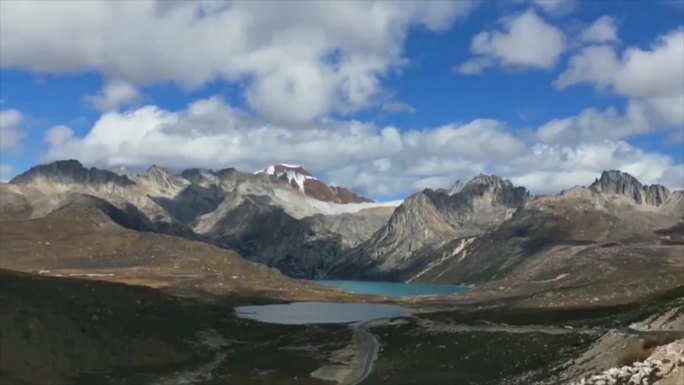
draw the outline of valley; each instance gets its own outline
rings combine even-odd
[[[622,359],[637,345],[649,343],[648,351],[677,348],[684,337],[684,244],[681,240],[684,194],[659,186],[644,186],[629,174],[614,170],[603,172],[590,187],[577,187],[553,196],[532,196],[527,190],[497,176],[480,175],[447,189],[421,191],[400,202],[378,203],[317,179],[301,166],[279,164],[254,173],[190,169],[175,174],[157,165],[140,175],[90,168],[70,159],[36,167],[0,186],[0,298],[3,311],[0,317],[0,381],[21,384],[46,383],[179,384],[183,383],[288,384],[441,384],[455,381],[462,385],[571,383],[628,362]],[[282,313],[271,320],[252,317],[253,308],[241,316],[241,306],[288,305],[325,317],[289,323]],[[315,310],[315,303],[405,308],[391,315],[367,313],[356,319],[352,311]],[[648,384],[682,373],[684,361]],[[308,313],[296,309],[294,319]]]

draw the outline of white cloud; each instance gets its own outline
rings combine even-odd
[[[52,127],[46,131],[44,141],[52,146],[58,146],[66,142],[72,138],[74,133],[70,127],[63,125],[60,125]]]
[[[675,169],[684,167],[682,164],[675,164],[670,157],[656,153],[649,153],[622,141],[607,141],[602,141],[583,143],[575,146],[538,144],[532,146],[528,153],[498,168],[503,175],[510,175],[513,182],[528,186],[539,192],[554,192],[577,185],[588,185],[598,176],[601,171],[609,169],[618,169],[630,173],[643,183],[662,183],[673,188],[684,188],[684,183],[673,174],[669,174]]]
[[[105,112],[119,109],[121,107],[131,107],[137,105],[143,99],[136,87],[129,83],[116,80],[111,80],[104,85],[101,93],[94,95],[89,95],[85,97],[86,101],[98,110]]]
[[[83,139],[61,134],[47,153],[48,160],[75,157],[87,163],[105,166],[143,166],[153,163],[179,168],[195,166],[204,167],[234,166],[246,170],[258,169],[270,163],[287,162],[304,164],[314,172],[328,174],[331,182],[347,185],[375,193],[383,188],[361,178],[338,179],[340,175],[334,170],[350,166],[362,167],[372,174],[406,174],[406,184],[394,182],[390,187],[399,191],[405,190],[412,182],[436,172],[448,172],[455,169],[450,158],[457,158],[469,162],[506,161],[526,150],[524,142],[508,133],[504,125],[494,120],[478,120],[465,124],[451,124],[429,130],[401,132],[393,127],[378,127],[372,124],[355,121],[346,122],[327,120],[313,127],[293,129],[267,124],[228,106],[218,97],[196,102],[183,111],[171,112],[150,105],[125,113],[111,112],[102,116]]]
[[[466,75],[472,75],[479,74],[487,68],[495,64],[493,59],[490,57],[475,57],[463,63],[455,68],[456,72]]]
[[[12,166],[8,164],[4,164],[0,163],[0,182],[6,182],[12,178],[14,174]]]
[[[8,110],[0,110],[0,150],[16,150],[20,147],[23,136],[21,129],[21,124],[24,117],[20,111],[13,109]]]
[[[662,174],[660,178],[655,181],[657,183],[668,185],[673,188],[680,189],[684,189],[684,165],[680,164],[665,169]]]
[[[246,99],[256,111],[270,119],[290,123],[299,123],[325,116],[332,112],[349,113],[373,104],[381,90],[380,78],[390,70],[404,64],[403,43],[410,28],[419,24],[434,32],[447,30],[456,19],[467,15],[476,3],[469,1],[346,2],[324,1],[287,2],[273,1],[243,1],[226,3],[209,1],[184,2],[148,1],[116,2],[112,1],[70,2],[0,2],[0,67],[21,69],[50,74],[68,74],[95,71],[106,77],[137,85],[172,82],[186,88],[196,88],[218,78],[244,85]]]
[[[243,170],[255,170],[276,162],[300,163],[333,184],[351,187],[362,193],[373,195],[394,195],[423,189],[449,186],[455,179],[467,179],[478,173],[494,173],[526,182],[527,186],[537,192],[552,192],[577,183],[590,183],[603,169],[620,168],[630,172],[647,182],[660,180],[672,184],[665,171],[678,166],[667,156],[646,152],[618,140],[611,140],[574,143],[568,140],[560,144],[527,143],[502,122],[481,119],[470,122],[403,132],[392,126],[381,127],[365,122],[327,120],[315,125],[293,128],[269,124],[227,105],[218,97],[197,101],[181,111],[167,111],[152,105],[125,112],[111,112],[103,115],[84,138],[72,137],[70,130],[63,128],[52,144],[45,159],[77,158],[88,164],[110,167],[118,166],[143,167],[156,163],[178,169],[190,167],[236,167]],[[610,114],[609,110],[582,114]],[[579,120],[594,119],[580,116]]]
[[[537,139],[545,143],[572,143],[576,144],[591,141],[608,139],[614,141],[649,132],[652,128],[649,123],[639,111],[628,110],[625,116],[612,107],[604,110],[598,110],[594,108],[587,108],[577,115],[565,118],[551,120],[539,128],[536,133]]]
[[[646,50],[636,47],[627,48],[619,59],[614,47],[603,45],[587,47],[571,58],[569,67],[557,80],[556,85],[560,90],[576,84],[588,83],[609,89],[621,95],[633,97],[669,97],[681,95],[684,91],[684,72],[681,68],[684,64],[684,27],[660,37],[650,50]]]
[[[463,74],[475,74],[496,63],[507,69],[521,70],[534,68],[543,69],[549,69],[553,68],[566,48],[566,37],[561,30],[547,23],[533,11],[529,10],[514,17],[501,20],[503,25],[502,30],[483,31],[474,36],[471,42],[471,52],[478,56],[458,66],[457,71]]]
[[[598,45],[586,47],[571,58],[567,70],[559,76],[555,83],[556,87],[561,90],[574,85],[586,83],[592,84],[598,88],[629,98],[629,109],[633,115],[639,115],[655,127],[684,128],[684,70],[684,28],[680,28],[662,36],[648,49],[629,47],[619,57],[614,46]]]
[[[580,41],[587,43],[593,43],[614,42],[618,40],[617,35],[617,25],[614,18],[607,16],[603,16],[599,18],[591,25],[581,32],[580,37]]]

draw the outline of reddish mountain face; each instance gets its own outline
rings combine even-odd
[[[261,172],[276,176],[278,178],[290,184],[293,188],[297,189],[306,196],[315,199],[326,202],[346,204],[351,203],[356,203],[373,202],[372,200],[358,195],[346,188],[335,186],[330,186],[316,178],[312,174],[302,167],[298,165],[282,164],[278,164],[269,167]]]
[[[317,179],[304,180],[304,191],[305,195],[318,200],[337,203],[356,203],[373,202],[372,200],[358,195],[346,188],[334,186],[329,186]]]

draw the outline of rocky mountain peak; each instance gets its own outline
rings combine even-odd
[[[144,181],[143,183],[148,185],[150,188],[154,187],[153,190],[169,193],[175,192],[189,182],[177,177],[166,168],[156,165],[151,165],[143,175],[139,176],[138,180]]]
[[[163,167],[154,164],[148,168],[143,176],[153,179],[169,179],[173,177],[173,175],[167,168]]]
[[[222,179],[234,177],[234,175],[240,172],[234,168],[230,167],[228,168],[224,168],[217,171],[213,172],[214,175]]]
[[[638,179],[627,173],[619,170],[608,170],[602,172],[601,176],[595,180],[590,189],[598,193],[620,195],[628,197],[636,204],[645,204],[658,206],[665,202],[670,195],[670,191],[664,186],[656,184],[643,186]]]
[[[453,195],[458,193],[462,191],[465,186],[465,184],[462,180],[457,180],[450,188],[447,192],[448,195]]]
[[[36,181],[42,179],[61,184],[76,184],[92,186],[97,186],[106,184],[110,184],[123,187],[135,185],[134,181],[124,175],[120,175],[111,171],[94,168],[86,168],[82,163],[77,160],[72,159],[70,160],[60,160],[48,164],[36,166],[21,174],[12,179],[9,183],[16,184],[31,184]]]
[[[508,186],[508,185],[512,186],[512,184],[509,180],[505,180],[500,177],[496,175],[491,175],[479,174],[466,183],[465,187],[479,186],[494,187],[498,187],[504,185]]]
[[[181,172],[180,176],[185,179],[193,183],[200,184],[205,178],[208,173],[204,170],[197,168],[189,168],[191,169],[186,169]]]
[[[664,186],[659,184],[644,186],[644,203],[655,206],[659,206],[665,202],[672,193]]]
[[[642,184],[634,177],[628,173],[617,170],[608,170],[602,172],[601,176],[595,180],[593,184],[589,187],[599,192],[632,196],[632,197],[641,192],[643,188]]]
[[[453,195],[469,200],[478,197],[489,197],[494,205],[495,203],[507,205],[516,206],[522,205],[529,197],[529,193],[525,187],[515,187],[510,180],[494,175],[488,175],[480,174],[467,182],[459,192]]]
[[[257,171],[256,174],[262,174],[273,175],[278,179],[288,183],[304,195],[311,198],[322,201],[336,203],[355,203],[374,202],[367,198],[359,196],[350,190],[342,187],[330,186],[312,175],[309,171],[299,165],[281,163],[270,166],[263,170]]]
[[[267,167],[267,173],[272,175],[276,174],[280,174],[289,172],[311,177],[313,177],[311,173],[300,165],[286,164],[281,163]]]
[[[299,165],[288,164],[284,164],[280,164],[272,165],[263,170],[258,171],[256,174],[263,174],[272,175],[279,179],[289,183],[305,195],[306,195],[305,188],[305,181],[310,180],[317,180],[309,172]]]

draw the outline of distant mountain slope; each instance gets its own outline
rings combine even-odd
[[[359,265],[364,266],[364,273],[371,275],[383,275],[414,270],[426,263],[423,257],[432,249],[445,242],[455,238],[482,234],[496,226],[506,219],[530,197],[525,187],[515,187],[510,181],[494,176],[479,175],[464,185],[450,191],[441,191],[425,190],[409,198],[395,210],[388,222],[369,239],[352,250],[349,258],[342,259],[334,269],[332,274],[353,275]]]
[[[89,206],[96,206],[122,227],[149,232],[176,235],[238,251],[245,258],[272,266],[293,277],[375,278],[452,283],[489,281],[515,277],[546,280],[550,274],[570,274],[572,258],[562,259],[562,255],[578,255],[601,244],[603,256],[610,249],[619,254],[633,245],[658,246],[660,255],[671,253],[667,248],[678,242],[670,236],[667,246],[664,233],[653,232],[673,228],[684,216],[684,193],[671,191],[660,185],[644,185],[629,174],[616,170],[604,171],[590,187],[571,189],[555,196],[531,197],[527,190],[497,176],[478,175],[466,183],[457,180],[450,189],[425,190],[397,203],[374,203],[340,188],[327,186],[300,166],[280,164],[255,173],[245,173],[232,168],[218,170],[188,169],[176,175],[159,166],[153,166],[141,175],[88,168],[75,161],[61,161],[35,167],[6,184],[0,184],[0,221],[43,217],[51,213],[72,216],[77,215],[67,205],[89,199]],[[318,190],[319,183],[325,186],[325,194]]]
[[[344,251],[366,239],[385,223],[394,208],[383,203],[377,204],[344,188],[328,186],[300,166],[274,165],[263,172],[247,173],[231,168],[218,170],[188,169],[177,175],[162,167],[152,166],[143,174],[133,175],[125,170],[111,171],[84,167],[79,161],[68,160],[35,167],[13,179],[9,185],[2,184],[1,220],[16,218],[40,218],[79,199],[90,196],[93,204],[108,203],[107,212],[120,211],[126,215],[116,215],[126,228],[182,236],[190,239],[201,240],[238,251],[247,258],[280,268],[289,275],[308,278],[325,275],[329,265]]]
[[[554,197],[543,197],[529,201],[508,220],[492,231],[478,236],[453,239],[430,253],[430,262],[423,270],[413,274],[412,280],[423,282],[458,283],[482,283],[489,282],[502,287],[526,287],[530,290],[541,290],[545,287],[564,288],[578,288],[587,285],[609,285],[620,290],[648,291],[676,286],[680,282],[684,268],[684,245],[669,241],[680,225],[684,209],[684,193],[670,191],[662,186],[643,186],[630,175],[609,170],[589,188],[575,188]],[[663,239],[664,234],[671,238]]]
[[[44,217],[30,220],[0,220],[0,242],[2,249],[0,268],[51,275],[85,277],[157,287],[173,287],[221,293],[240,291],[288,297],[306,293],[312,286],[288,278],[275,269],[243,259],[235,252],[185,238],[153,233],[150,221],[132,207],[126,212],[101,199],[85,195],[74,195],[65,204]],[[308,294],[319,293],[320,289],[311,289]]]

